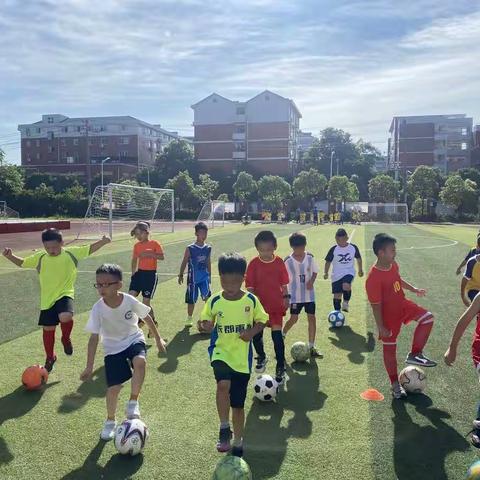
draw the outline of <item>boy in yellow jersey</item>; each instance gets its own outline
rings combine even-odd
[[[461,283],[461,298],[464,304],[468,307],[471,303],[480,290],[480,255],[475,255],[468,260],[466,269],[463,277]],[[466,293],[468,298],[466,298],[465,293]]]
[[[237,253],[224,254],[219,258],[218,265],[222,292],[212,296],[207,302],[201,315],[201,329],[211,332],[210,345],[208,349],[211,363],[217,383],[216,400],[220,424],[219,438],[216,449],[220,452],[229,452],[232,435],[229,421],[231,408],[234,437],[232,455],[243,457],[243,439],[245,419],[244,406],[252,365],[252,338],[263,330],[268,319],[267,315],[257,297],[241,288],[247,268],[246,258]]]
[[[111,241],[110,238],[104,237],[100,240],[90,245],[64,248],[62,233],[53,227],[42,232],[42,241],[45,249],[25,258],[19,257],[13,254],[11,248],[5,248],[3,255],[15,265],[24,268],[36,269],[39,275],[40,287],[40,296],[41,310],[38,323],[43,329],[43,342],[46,355],[45,367],[48,372],[52,370],[57,358],[54,351],[56,325],[60,324],[62,332],[62,342],[65,354],[70,355],[74,354],[71,339],[71,333],[73,326],[73,308],[74,289],[77,273],[77,263],[92,254]]]

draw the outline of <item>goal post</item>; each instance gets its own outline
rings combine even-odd
[[[363,222],[384,223],[407,224],[409,223],[409,218],[408,205],[405,203],[380,203],[358,202],[347,202],[345,205],[345,211],[349,213],[351,219]]]
[[[174,191],[170,189],[163,189],[123,184],[110,183],[110,184],[96,187],[90,201],[81,227],[77,235],[77,239],[97,238],[103,235],[108,235],[111,239],[128,235],[135,223],[139,221],[145,221],[150,223],[152,233],[174,232],[175,219],[174,200]]]
[[[0,218],[19,218],[19,212],[13,209],[8,206],[6,201],[0,201]]]
[[[197,222],[203,222],[207,224],[210,228],[219,227],[223,227],[225,224],[225,214],[226,202],[217,200],[210,200],[205,203],[202,208],[197,218]]]

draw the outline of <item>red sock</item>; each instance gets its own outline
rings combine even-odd
[[[50,359],[55,357],[54,349],[55,339],[55,330],[45,330],[44,328],[43,333],[43,342],[46,355],[47,358]]]
[[[414,336],[412,344],[411,353],[415,355],[422,352],[427,342],[433,326],[434,317],[430,317],[420,321],[415,329]]]
[[[383,344],[383,356],[385,368],[390,379],[391,383],[398,381],[397,361],[396,354],[396,348],[397,348],[396,344]]]
[[[71,340],[70,339],[71,332],[73,328],[73,320],[72,320],[68,322],[60,322],[61,329],[62,333],[62,340],[63,342]]]

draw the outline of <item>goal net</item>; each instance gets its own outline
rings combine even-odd
[[[19,212],[16,211],[8,206],[6,201],[0,201],[0,218],[19,218]]]
[[[174,231],[174,191],[170,189],[164,189],[110,183],[110,184],[96,187],[92,196],[82,225],[76,239],[96,238],[106,235],[116,239],[127,236],[137,221],[146,221],[151,223],[151,233],[158,233]]]
[[[380,203],[354,202],[354,203],[345,203],[345,211],[348,215],[346,221],[363,222],[386,223],[407,224],[409,221],[408,206],[404,203]]]
[[[223,227],[225,223],[225,201],[207,201],[203,206],[197,219],[198,222],[203,222],[207,224],[209,228],[213,228],[217,226]]]

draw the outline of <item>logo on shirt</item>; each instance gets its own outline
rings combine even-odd
[[[299,278],[300,283],[305,283],[305,282],[306,277],[305,274],[301,274],[300,273]]]
[[[245,313],[249,313],[251,309],[250,306],[246,306],[245,309]]]
[[[129,311],[126,312],[124,317],[126,318],[124,319],[130,320],[133,316],[133,312],[129,310]]]
[[[224,318],[224,313],[221,311],[220,311],[216,313],[217,317],[222,318]]]
[[[350,263],[352,261],[352,257],[351,257],[350,253],[345,253],[347,254],[338,254],[339,258],[339,263],[344,264]]]
[[[395,281],[393,285],[393,286],[395,293],[396,293],[400,292],[401,288],[400,282],[399,281]]]
[[[217,332],[220,333],[228,334],[233,333],[240,334],[250,326],[242,324],[241,324],[239,325],[217,325]]]

